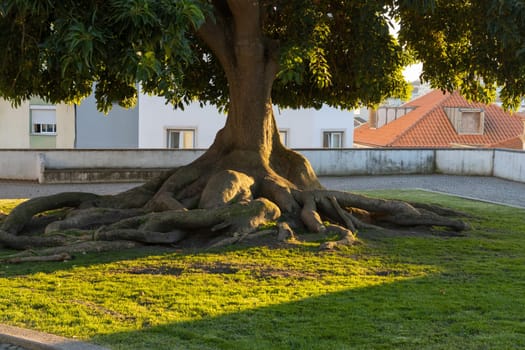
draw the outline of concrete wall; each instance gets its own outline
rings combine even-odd
[[[0,150],[0,179],[27,180],[35,181],[39,179],[42,169],[43,164],[41,164],[40,159],[39,152],[32,150]]]
[[[525,182],[525,151],[501,151],[499,150],[495,152],[494,161],[494,169],[493,176],[520,182]]]
[[[41,153],[44,158],[46,168],[56,169],[67,168],[79,169],[100,168],[112,169],[125,168],[168,168],[175,167],[187,164],[205,152],[202,150],[149,150],[55,150],[47,150]]]
[[[429,174],[436,173],[457,175],[494,176],[515,181],[525,182],[525,151],[478,149],[346,149],[340,150],[318,149],[300,149],[301,154],[308,158],[317,174],[323,176],[380,175],[409,174]],[[0,150],[0,179],[8,179],[44,181],[44,172],[70,169],[71,174],[96,171],[101,172],[129,172],[134,169],[156,169],[163,170],[187,164],[206,152],[202,149],[188,150],[135,150]],[[124,175],[118,175],[118,181],[131,181],[138,180],[131,177],[126,179]],[[89,181],[98,181],[93,177],[89,177]]]
[[[86,149],[136,148],[139,146],[138,135],[138,118],[139,108],[125,109],[115,104],[111,111],[106,115],[97,110],[95,98],[93,94],[77,105],[76,126],[76,137],[75,148]]]
[[[310,161],[317,175],[324,176],[367,175],[413,174],[429,174],[434,172],[434,151],[422,149],[402,149],[398,150],[378,149],[344,149],[340,150],[322,149],[308,150],[307,148],[298,150]]]
[[[435,172],[439,173],[455,175],[460,175],[464,174],[484,176],[492,176],[494,167],[494,163],[493,160],[495,151],[491,149],[439,149],[435,151],[435,161],[436,163]]]

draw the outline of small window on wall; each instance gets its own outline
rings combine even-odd
[[[56,135],[57,130],[56,121],[56,107],[47,105],[34,105],[30,107],[31,121],[31,133],[34,135]]]
[[[188,149],[195,148],[195,130],[189,129],[167,129],[167,148],[182,149]]]
[[[482,110],[466,109],[461,111],[460,127],[459,134],[483,134],[484,128],[484,114]]]
[[[343,140],[344,132],[342,131],[324,131],[323,134],[323,147],[326,148],[342,148],[343,146]]]
[[[288,130],[279,130],[279,134],[281,142],[283,145],[288,146]]]

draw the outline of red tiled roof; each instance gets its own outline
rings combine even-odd
[[[457,92],[444,94],[440,91],[435,90],[404,105],[412,106],[416,109],[397,119],[377,129],[371,128],[369,122],[355,129],[354,142],[363,145],[385,147],[450,147],[454,145],[465,145],[479,147],[504,147],[523,149],[523,144],[518,144],[524,131],[524,123],[519,116],[509,114],[495,104],[487,105],[467,101]],[[458,134],[444,111],[443,107],[455,107],[482,108],[485,112],[484,131],[483,135]]]
[[[516,137],[514,138],[497,144],[491,145],[489,146],[492,148],[498,148],[517,149],[523,149],[523,142],[524,142],[520,137]]]

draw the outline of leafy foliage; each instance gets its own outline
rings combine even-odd
[[[406,84],[402,75],[402,68],[409,63],[409,58],[389,31],[390,21],[386,14],[387,3],[382,1],[319,1],[315,2],[294,1],[278,6],[279,14],[267,31],[278,38],[282,45],[280,78],[274,86],[273,100],[279,104],[292,107],[305,106],[321,107],[322,103],[351,109],[359,104],[372,105],[391,95],[402,97],[407,96]],[[274,33],[285,34],[279,36]]]
[[[164,1],[142,0],[125,1],[121,0],[101,1],[3,1],[0,25],[3,34],[0,40],[1,46],[9,48],[0,55],[0,91],[3,97],[18,103],[32,95],[38,95],[52,102],[64,101],[75,102],[91,93],[93,84],[97,82],[95,93],[99,108],[106,111],[110,108],[112,102],[117,101],[124,106],[131,106],[136,102],[136,83],[140,82],[147,86],[156,85],[157,92],[171,99],[193,57],[191,47],[192,33],[204,20],[206,7],[193,0]]]
[[[406,96],[408,89],[402,75],[402,68],[416,59],[424,63],[422,78],[437,88],[448,90],[460,89],[465,96],[488,102],[494,98],[496,86],[502,88],[501,95],[507,107],[515,107],[525,92],[525,1],[504,0],[480,1],[410,0],[384,1],[276,0],[259,0],[260,27],[268,45],[277,45],[279,69],[272,93],[273,102],[281,106],[296,107],[319,107],[324,104],[346,108],[375,104],[389,96]],[[0,54],[0,96],[17,104],[35,94],[52,102],[76,102],[91,93],[93,84],[99,108],[107,112],[114,101],[130,107],[136,102],[138,84],[146,92],[160,95],[180,107],[194,99],[224,107],[228,102],[228,83],[219,60],[196,33],[205,21],[214,21],[219,13],[225,18],[224,26],[234,26],[234,19],[230,7],[233,0],[78,0],[59,1],[5,0],[0,6],[0,44],[4,49]],[[392,18],[400,22],[399,40],[391,33]]]
[[[401,42],[413,51],[417,59],[424,63],[423,79],[429,81],[433,86],[448,90],[460,89],[462,94],[468,98],[489,102],[493,100],[497,88],[501,87],[500,95],[506,108],[517,108],[525,92],[525,22],[525,2],[504,0],[482,1],[447,1],[435,0],[418,7],[424,1],[400,1],[396,15],[402,25],[399,34]]]

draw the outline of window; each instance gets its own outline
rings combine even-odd
[[[461,117],[460,128],[459,133],[464,134],[483,134],[483,124],[482,111],[478,110],[461,110]]]
[[[484,125],[485,113],[483,109],[476,108],[450,107],[443,107],[446,114],[455,130],[458,134],[475,135],[480,135],[484,134]]]
[[[195,147],[195,130],[191,129],[167,129],[167,148],[182,149],[190,149]]]
[[[35,135],[56,135],[57,130],[56,123],[56,107],[48,105],[30,105],[31,125],[31,133]]]
[[[342,131],[324,131],[323,134],[323,147],[326,148],[342,148],[343,146],[343,140],[344,132]]]
[[[288,146],[288,130],[279,130],[279,133],[280,139],[283,145]]]

